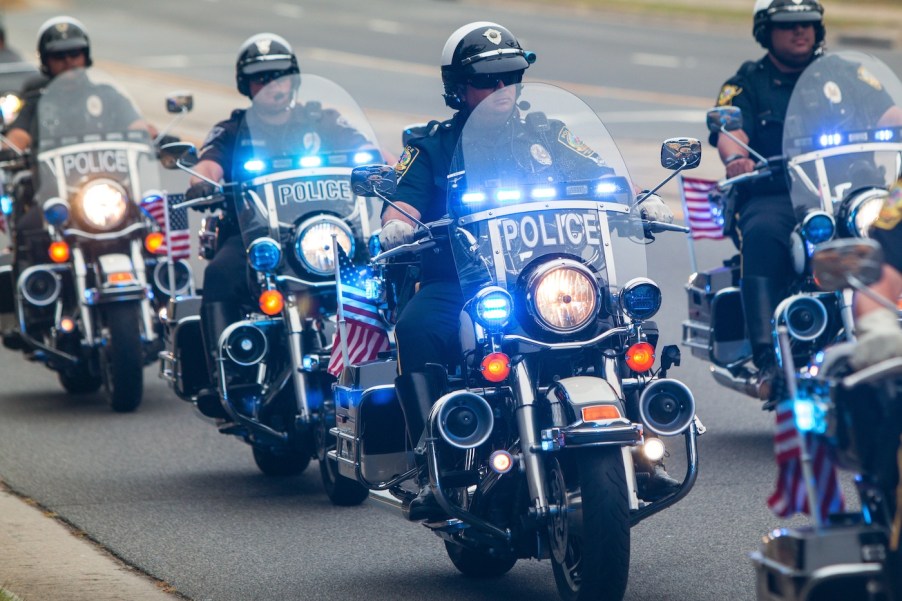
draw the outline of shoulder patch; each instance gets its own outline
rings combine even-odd
[[[557,141],[564,146],[580,155],[595,161],[598,165],[603,166],[606,164],[597,152],[584,143],[581,139],[572,132],[565,126],[560,129],[558,134]]]
[[[902,180],[899,180],[894,187],[890,189],[889,194],[878,217],[875,221],[873,225],[878,228],[886,230],[891,230],[902,221]]]
[[[397,162],[394,168],[399,181],[403,176],[416,159],[420,151],[418,148],[408,145],[404,149]]]
[[[221,126],[216,125],[212,128],[203,142],[200,149],[204,149],[211,145],[215,140],[225,132],[225,129]]]
[[[858,79],[862,81],[873,88],[879,91],[883,89],[881,82],[864,66],[859,66],[857,71]]]
[[[717,106],[728,106],[732,105],[732,100],[743,92],[742,88],[736,85],[730,84],[725,84],[720,91],[717,102]]]

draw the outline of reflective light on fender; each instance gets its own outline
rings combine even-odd
[[[497,450],[490,457],[490,466],[492,470],[499,474],[504,474],[510,472],[514,465],[514,460],[511,454],[504,450]]]
[[[581,408],[582,417],[584,422],[592,422],[616,419],[622,417],[618,408],[614,405],[595,405]]]
[[[625,359],[627,364],[634,372],[643,373],[651,369],[654,363],[655,357],[655,349],[650,343],[644,342],[640,342],[632,345],[626,352]]]
[[[74,322],[71,318],[67,317],[63,317],[59,323],[59,330],[65,333],[70,333],[74,330],[75,326]]]
[[[107,283],[114,284],[122,284],[131,283],[135,281],[133,274],[129,272],[115,272],[107,274]]]
[[[160,250],[165,242],[165,236],[160,232],[153,232],[145,236],[144,245],[148,252],[155,254],[162,251]]]
[[[665,445],[659,438],[647,438],[642,448],[644,454],[650,461],[657,461],[663,458],[665,451]]]
[[[508,376],[510,372],[510,358],[504,353],[497,352],[487,355],[483,360],[480,367],[483,376],[488,382],[498,383],[504,381]]]
[[[271,316],[281,313],[284,305],[284,300],[282,294],[277,290],[266,290],[259,296],[259,307],[264,314]]]
[[[54,263],[63,263],[69,260],[70,254],[69,245],[63,241],[52,242],[48,250],[49,256]]]

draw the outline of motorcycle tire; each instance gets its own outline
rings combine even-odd
[[[621,448],[584,449],[568,457],[558,457],[548,463],[549,503],[560,505],[562,510],[556,514],[549,525],[552,566],[559,594],[564,601],[622,601],[627,586],[630,558],[630,530],[628,492]],[[575,498],[581,506],[580,510],[567,507]]]
[[[310,455],[293,449],[283,449],[275,450],[267,446],[253,445],[253,457],[258,468],[267,476],[280,477],[297,475],[303,472],[310,463]]]
[[[58,377],[61,384],[66,391],[70,394],[86,394],[96,392],[102,386],[103,382],[101,377],[84,372],[59,372]]]
[[[144,359],[140,328],[140,304],[130,302],[109,304],[104,310],[103,318],[108,332],[109,343],[104,350],[106,381],[110,404],[115,412],[132,412],[141,404],[143,391],[143,373]]]
[[[498,578],[510,571],[516,563],[517,558],[513,556],[505,556],[499,557],[493,556],[479,550],[469,548],[445,540],[445,546],[448,556],[456,568],[464,575],[473,578],[485,579]]]

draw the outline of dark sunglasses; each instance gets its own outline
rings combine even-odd
[[[57,52],[50,53],[48,56],[50,59],[59,60],[64,60],[68,58],[76,58],[85,54],[84,49],[73,49],[73,50]]]
[[[523,71],[517,71],[513,72],[488,74],[478,74],[470,76],[467,81],[467,84],[474,88],[483,90],[490,89],[494,89],[498,87],[499,83],[503,83],[505,86],[509,86],[521,83],[523,78]]]
[[[814,22],[778,22],[773,24],[774,28],[780,30],[786,31],[795,29],[797,27],[804,27],[802,28],[814,27]]]
[[[249,76],[249,80],[254,83],[265,85],[271,82],[282,78],[286,76],[285,71],[266,71],[258,73]]]

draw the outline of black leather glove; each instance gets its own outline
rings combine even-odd
[[[21,154],[10,148],[0,150],[0,162],[7,162],[20,160],[23,156]]]
[[[167,134],[161,137],[157,143],[157,147],[160,148],[168,144],[180,142],[182,140],[177,136]]]
[[[207,182],[201,181],[190,186],[185,195],[185,200],[194,200],[194,199],[212,196],[218,192],[217,187]]]

